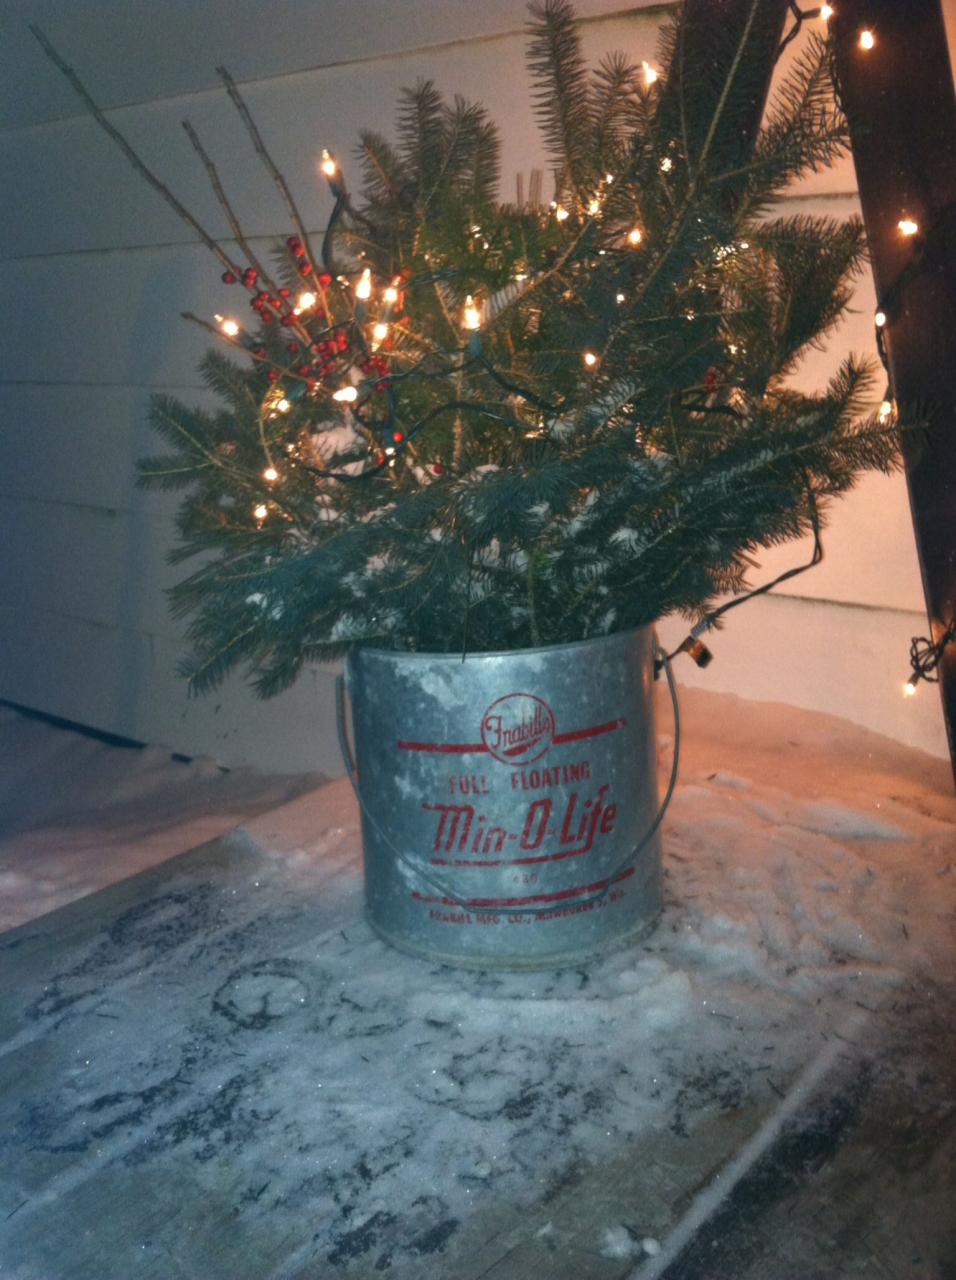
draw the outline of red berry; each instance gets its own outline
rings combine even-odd
[[[340,352],[344,352],[348,347],[348,340],[344,331],[340,331],[337,340],[337,347]]]
[[[300,265],[299,269],[301,274],[306,276],[312,273],[313,269],[311,265],[307,262],[305,262]]]
[[[287,344],[287,350],[292,354],[296,354],[299,350],[299,346],[298,342],[293,341]]]
[[[236,275],[231,271],[228,270],[223,272],[221,278],[223,283],[230,285],[236,283],[237,279]]]
[[[278,291],[280,297],[287,298],[291,296],[291,290],[287,288],[280,288]]]
[[[395,431],[393,434],[393,441],[396,443],[401,443],[405,438],[404,433],[400,431]]]
[[[268,372],[267,377],[270,382],[276,382],[279,378],[279,374],[277,370],[270,369]]]
[[[296,318],[292,313],[288,313],[281,316],[280,323],[284,326],[291,326],[296,322]]]
[[[444,469],[441,463],[435,463],[432,467],[433,473],[437,475],[441,475]]]
[[[318,281],[323,288],[326,288],[332,284],[332,276],[324,271],[318,277]]]
[[[301,247],[301,242],[299,238],[293,235],[288,238],[286,242],[288,248],[294,252]]]
[[[258,272],[253,268],[247,268],[243,273],[242,279],[243,283],[246,287],[250,287],[254,286],[258,278]]]
[[[266,324],[271,324],[273,319],[272,314],[263,308],[259,312],[261,321]]]

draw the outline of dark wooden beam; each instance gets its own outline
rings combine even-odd
[[[835,41],[835,63],[841,99],[849,121],[856,172],[877,294],[887,318],[883,332],[892,388],[898,404],[927,411],[931,423],[927,438],[904,444],[906,475],[932,639],[938,643],[956,612],[956,102],[940,0],[837,0],[831,24]],[[956,775],[956,643],[945,649],[938,672],[953,768]],[[904,236],[898,224],[909,217],[920,227],[918,235]],[[872,49],[860,45],[862,31],[872,31]]]

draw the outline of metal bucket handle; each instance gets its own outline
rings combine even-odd
[[[396,847],[371,814],[362,800],[356,762],[348,735],[346,719],[346,688],[344,674],[336,678],[336,717],[339,746],[350,782],[362,812],[379,837],[399,862],[440,895],[465,910],[477,915],[542,915],[553,911],[554,907],[477,907],[459,897],[452,888],[427,871]],[[671,699],[674,723],[674,741],[671,773],[666,791],[655,818],[644,835],[607,877],[604,887],[589,897],[574,901],[576,907],[603,899],[619,876],[647,844],[659,828],[670,804],[678,777],[681,739],[679,699],[670,661],[664,651],[655,641],[656,665],[664,670]]]

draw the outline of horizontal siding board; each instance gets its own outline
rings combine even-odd
[[[223,62],[240,81],[268,79],[345,62],[359,63],[352,74],[362,77],[367,60],[400,56],[449,42],[474,41],[522,30],[528,17],[524,0],[483,0],[479,5],[457,0],[348,0],[347,8],[342,0],[269,0],[267,22],[261,0],[202,0],[163,0],[162,5],[142,0],[6,0],[0,15],[0,76],[7,90],[0,102],[0,129],[14,129],[78,113],[77,99],[47,62],[26,27],[37,21],[64,57],[79,70],[105,108],[166,97],[195,95],[216,86],[215,65]],[[590,21],[627,10],[662,9],[657,0],[575,0],[577,16]]]
[[[4,554],[0,574],[4,602],[21,610],[57,611],[95,623],[134,628],[163,636],[171,642],[181,644],[179,627],[169,615],[164,591],[189,573],[190,566],[169,566],[165,553],[174,541],[174,530],[170,520],[144,513],[108,512],[101,509],[8,499],[0,504],[0,544]]]
[[[514,174],[546,163],[533,118],[521,37],[510,36],[370,65],[359,73],[353,68],[337,67],[248,86],[243,92],[271,151],[290,183],[308,226],[322,226],[330,208],[327,188],[316,168],[322,146],[333,148],[346,165],[363,126],[391,133],[398,91],[422,78],[431,78],[447,93],[485,101],[502,130],[502,174],[506,193],[514,191]],[[16,177],[17,198],[0,208],[0,244],[6,257],[168,242],[191,235],[90,118],[82,117],[0,137],[0,172]],[[185,115],[191,120],[219,167],[230,196],[249,234],[273,234],[286,228],[286,218],[270,178],[262,167],[224,90],[188,99],[157,102],[116,111],[110,118],[183,201],[216,235],[225,228],[202,168],[179,124]],[[585,28],[585,46],[594,57],[621,46],[638,59],[653,55],[658,23],[641,16],[599,22]]]
[[[0,609],[0,698],[84,724],[193,755],[208,755],[224,766],[254,766],[270,772],[320,771],[332,777],[342,772],[334,724],[334,667],[310,667],[292,689],[268,701],[259,700],[240,680],[232,679],[203,699],[190,698],[176,668],[182,653],[177,645],[160,636],[95,623],[55,611],[23,610],[4,603]]]

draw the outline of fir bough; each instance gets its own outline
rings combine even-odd
[[[895,466],[896,429],[867,410],[873,391],[871,370],[850,356],[819,395],[798,394],[785,381],[803,355],[826,338],[847,307],[865,249],[860,222],[767,215],[787,185],[842,153],[847,133],[832,96],[827,45],[813,36],[776,95],[755,145],[743,157],[733,137],[734,113],[753,91],[740,47],[726,52],[727,79],[700,92],[709,70],[688,56],[679,16],[664,30],[657,82],[617,54],[588,70],[566,0],[533,3],[528,57],[534,102],[557,183],[553,204],[500,199],[498,134],[484,110],[422,82],[401,97],[394,141],[365,130],[356,149],[363,190],[354,202],[343,194],[326,243],[321,298],[283,326],[274,319],[250,339],[256,361],[209,354],[202,373],[225,407],[212,414],[155,396],[151,418],[170,452],[141,464],[144,485],[189,488],[180,511],[181,557],[203,553],[203,564],[173,590],[174,611],[190,620],[192,686],[207,691],[235,667],[248,668],[263,696],[284,689],[307,662],[335,657],[360,643],[422,651],[500,650],[578,640],[646,624],[675,611],[700,620],[722,594],[744,590],[751,553],[811,531],[826,500],[845,492],[863,469]],[[293,241],[278,254],[283,285],[301,289],[303,254]],[[468,299],[481,314],[480,333],[462,325]],[[354,285],[366,268],[373,296],[358,303]],[[352,405],[333,396],[349,385],[357,390]]]

